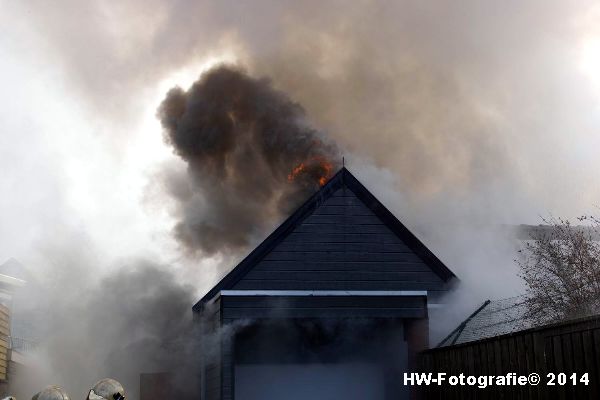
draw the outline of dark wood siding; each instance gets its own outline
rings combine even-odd
[[[234,345],[233,329],[224,328],[227,330],[221,336],[221,355],[222,391],[222,395],[221,400],[232,400],[234,396],[233,394],[234,376],[233,343]],[[235,322],[233,320],[223,318],[223,325],[224,327]]]
[[[366,318],[424,318],[427,314],[426,298],[422,296],[283,296],[275,297],[271,296],[221,296],[223,317],[227,319],[248,318],[347,318],[351,317]]]
[[[435,291],[444,289],[444,282],[395,234],[347,187],[341,187],[326,200],[291,233],[259,262],[233,288],[241,290],[430,290]]]
[[[201,383],[202,399],[211,400],[221,400],[222,370],[221,350],[219,346],[214,346],[220,344],[220,335],[222,323],[221,301],[218,298],[213,304],[207,305],[202,316],[203,332],[202,351],[200,355],[202,357],[203,379]]]

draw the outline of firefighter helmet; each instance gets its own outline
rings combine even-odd
[[[32,397],[32,400],[70,400],[68,395],[61,387],[54,385],[50,385],[45,388]]]
[[[125,400],[125,392],[123,386],[117,381],[113,379],[107,378],[99,381],[93,387],[88,394],[87,400]]]

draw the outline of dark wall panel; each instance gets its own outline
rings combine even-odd
[[[281,297],[265,296],[221,296],[223,317],[229,319],[276,318],[423,318],[427,316],[426,298],[418,296],[285,296]]]
[[[416,254],[347,188],[341,188],[322,204],[279,244],[259,262],[255,265],[253,269],[235,285],[233,289],[250,290],[431,290],[435,291],[444,289],[443,281],[432,272],[425,262]]]
[[[206,340],[201,342],[202,350],[199,355],[202,359],[203,378],[201,384],[202,398],[208,400],[221,400],[221,395],[222,361],[220,347],[217,351],[212,347],[214,340],[209,344]],[[207,306],[201,317],[202,328],[204,337],[216,338],[219,333],[222,325],[221,301],[218,299],[213,303]],[[211,346],[209,349],[204,346]]]

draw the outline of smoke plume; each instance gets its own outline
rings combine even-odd
[[[241,249],[248,244],[253,234],[261,234],[279,215],[288,213],[329,178],[337,167],[339,156],[337,147],[310,125],[303,108],[281,92],[273,88],[269,80],[250,77],[242,69],[226,66],[219,66],[207,72],[187,91],[177,87],[170,90],[157,112],[165,132],[165,140],[187,164],[189,180],[170,180],[166,185],[178,203],[179,221],[175,228],[176,237],[189,250],[199,250],[204,254]]]
[[[40,345],[35,353],[29,354],[30,360],[11,381],[11,389],[18,398],[29,398],[37,391],[49,384],[60,384],[74,398],[83,398],[95,382],[107,376],[116,379],[124,385],[128,398],[139,399],[140,373],[172,372],[175,382],[188,381],[178,388],[192,393],[196,358],[188,355],[198,353],[197,342],[190,308],[195,296],[192,286],[178,283],[167,266],[137,259],[122,266],[121,270],[89,283],[82,280],[72,287],[62,279],[55,281],[49,278],[31,283],[16,299],[18,318],[29,323],[40,336]],[[59,255],[62,269],[76,276],[80,272],[93,274],[94,269],[88,269],[93,262],[83,268],[70,264],[67,258]],[[54,287],[43,287],[54,281],[62,291]],[[38,298],[44,298],[45,302],[41,304]]]

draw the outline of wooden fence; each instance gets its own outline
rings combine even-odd
[[[420,354],[419,367],[420,371],[435,374],[439,372],[447,373],[446,379],[449,375],[497,376],[512,373],[519,375],[539,374],[541,381],[537,386],[528,385],[494,386],[479,388],[472,386],[451,386],[447,381],[441,386],[435,385],[421,386],[419,390],[423,399],[600,399],[600,315],[557,324],[549,325],[467,343],[428,350]],[[590,384],[585,385],[580,378],[587,372]],[[572,379],[573,373],[577,374],[575,385]],[[554,373],[553,385],[548,385],[552,378]]]

